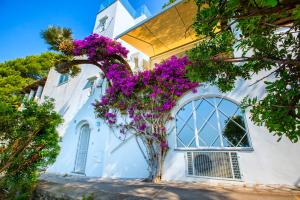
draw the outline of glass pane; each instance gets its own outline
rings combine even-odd
[[[184,122],[190,118],[192,118],[192,104],[191,102],[189,103],[179,110],[179,111],[176,115],[176,125],[177,133],[181,130],[184,125]]]
[[[221,127],[221,128],[223,131],[226,125],[229,120],[229,117],[225,116],[223,113],[218,111],[219,113],[219,120]]]
[[[203,99],[199,99],[194,101],[195,109],[197,109],[200,104],[204,101]]]
[[[89,80],[86,84],[83,89],[92,88],[92,87],[94,84],[94,80]]]
[[[210,103],[208,104],[214,107],[216,104],[216,98],[206,98],[205,100]]]
[[[238,107],[237,105],[230,101],[225,99],[224,98],[218,107],[219,110],[223,112],[223,113],[229,117],[230,117],[237,111]]]
[[[61,74],[59,80],[59,84],[61,84],[67,82],[69,78],[69,75],[67,74]]]
[[[185,146],[187,146],[191,143],[195,136],[194,121],[192,114],[192,102],[190,102],[181,109],[180,110],[177,114],[176,117],[176,124],[177,136],[182,142]],[[177,143],[178,146],[181,144]],[[191,144],[195,146],[197,145],[193,144]]]
[[[179,133],[184,125],[184,120],[180,119],[182,118],[176,117],[176,127],[177,135]]]
[[[223,136],[223,143],[224,147],[236,147],[229,141],[228,140],[223,134],[222,138]]]
[[[188,146],[190,142],[191,142],[195,135],[195,132],[193,126],[193,119],[191,116],[190,118],[178,134],[177,137],[181,139],[181,140],[185,146]]]
[[[183,120],[184,119],[180,119],[178,120],[177,133],[179,135],[181,133],[185,126],[189,128],[193,131],[195,130],[194,125],[194,119],[192,115],[190,116],[188,117],[190,118],[187,118]]]
[[[196,147],[196,142],[195,137],[192,142],[189,146],[190,147]]]
[[[221,147],[221,143],[219,135],[216,140],[215,138],[215,140],[211,146],[216,147]]]
[[[180,110],[177,114],[176,116],[177,116],[184,120],[188,119],[192,114],[192,102],[189,103],[182,108]]]
[[[185,147],[179,139],[177,137],[177,147],[182,148],[180,147]]]
[[[235,115],[237,116],[233,116],[230,120],[228,118],[224,123],[226,124],[223,130],[223,136],[230,142],[235,146],[245,147],[249,147],[249,143],[247,137],[247,133],[245,130],[245,124],[243,118],[243,116],[239,115]],[[243,137],[243,139],[240,143],[240,141]]]
[[[215,141],[215,140],[219,135],[217,121],[216,113],[215,111],[211,118],[207,121],[203,128],[200,130],[199,135],[199,136],[202,140],[202,142],[199,138],[199,142],[202,143],[203,143],[203,140],[206,144],[206,146],[212,146]]]
[[[214,107],[210,105],[207,101],[206,102],[205,100],[201,102],[198,107],[195,108],[197,108],[196,113],[196,121],[198,130],[200,129],[202,129],[200,128],[204,126],[204,124],[209,117],[212,113],[214,109]]]

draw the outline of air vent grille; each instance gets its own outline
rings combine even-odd
[[[238,161],[238,157],[236,152],[210,151],[194,151],[190,152],[187,152],[187,174],[191,176],[208,177],[214,178],[237,179],[241,179],[241,175],[239,166]]]

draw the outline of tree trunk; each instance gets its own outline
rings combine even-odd
[[[162,176],[162,172],[163,160],[164,160],[163,156],[163,152],[162,151],[164,150],[161,150],[158,154],[158,156],[156,158],[156,169],[152,169],[154,170],[154,173],[152,175],[152,182],[155,183],[159,183],[161,180]]]
[[[166,150],[162,148],[158,142],[157,141],[149,140],[150,139],[146,140],[146,145],[148,156],[149,174],[149,176],[147,180],[154,183],[158,183],[160,182],[162,177],[163,163],[166,154]]]

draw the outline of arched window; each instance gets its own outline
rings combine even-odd
[[[176,114],[176,140],[177,148],[191,149],[195,148],[208,149],[216,149],[245,148],[250,147],[250,143],[244,115],[237,104],[227,99],[220,97],[204,97],[191,101],[182,107]]]
[[[88,151],[90,134],[90,129],[88,124],[85,124],[80,127],[79,138],[77,149],[75,164],[74,168],[74,172],[84,174],[85,172],[86,163],[87,159],[87,155]]]

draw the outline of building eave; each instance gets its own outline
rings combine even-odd
[[[169,51],[185,45],[192,43],[200,39],[196,35],[192,27],[197,10],[196,4],[191,1],[179,0],[174,3],[168,6],[160,12],[150,18],[148,18],[139,23],[122,33],[115,37],[115,39],[120,39],[131,45],[151,58],[162,54]]]

